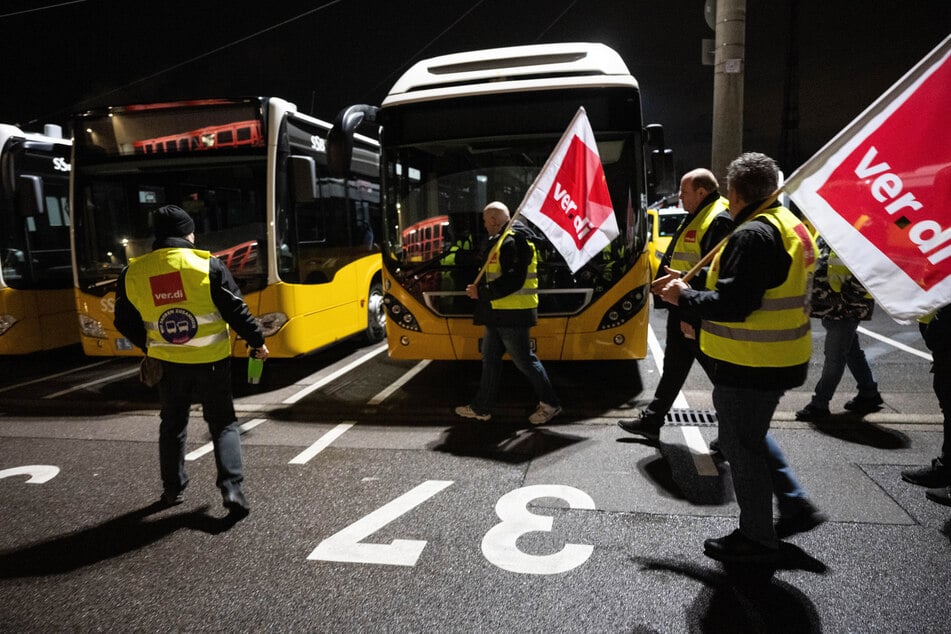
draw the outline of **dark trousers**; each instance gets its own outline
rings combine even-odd
[[[933,388],[943,415],[943,429],[944,433],[941,457],[943,464],[948,465],[951,461],[951,372],[934,373],[933,380]]]
[[[161,407],[159,437],[160,469],[164,490],[170,494],[184,490],[188,483],[184,462],[190,406],[195,399],[202,405],[203,413],[212,440],[217,470],[217,485],[223,493],[239,489],[243,478],[240,439],[233,403],[231,384],[231,359],[227,358],[216,362],[201,364],[180,364],[163,361],[163,375],[159,385]]]
[[[683,334],[680,328],[680,318],[676,311],[668,311],[664,356],[661,376],[655,391],[653,399],[646,409],[644,413],[662,424],[678,395],[689,373],[695,359],[699,359],[703,365],[703,358],[699,351],[698,341],[694,339],[687,339]]]

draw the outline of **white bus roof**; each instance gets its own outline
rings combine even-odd
[[[398,79],[383,102],[383,107],[405,103],[432,100],[458,96],[584,86],[597,87],[619,86],[636,88],[637,84],[619,54],[608,46],[597,43],[560,43],[479,50],[436,57],[418,62]]]

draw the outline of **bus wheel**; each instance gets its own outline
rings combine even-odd
[[[368,343],[377,343],[383,340],[386,335],[386,313],[383,301],[383,296],[381,284],[377,282],[372,283],[369,291],[367,304],[368,310],[368,324],[365,333],[365,338]]]

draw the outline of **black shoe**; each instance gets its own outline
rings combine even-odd
[[[828,516],[820,511],[810,502],[806,502],[798,511],[793,514],[786,516],[781,516],[775,526],[777,537],[781,539],[797,534],[807,532],[820,525],[828,521]]]
[[[707,539],[704,543],[704,554],[713,559],[725,562],[770,564],[777,562],[780,554],[778,547],[771,548],[754,541],[744,536],[738,529],[723,538]]]
[[[795,415],[796,420],[800,421],[815,422],[821,421],[827,419],[831,414],[829,408],[822,408],[809,404],[797,411]]]
[[[711,455],[722,455],[719,438],[717,437],[712,440],[709,445],[709,451]]]
[[[901,475],[902,479],[913,484],[929,488],[937,488],[951,486],[951,473],[939,457],[932,461],[931,467],[924,467],[902,470]]]
[[[880,394],[876,392],[873,396],[863,396],[859,395],[851,399],[844,404],[844,409],[861,414],[865,414],[875,412],[881,410],[884,402]]]
[[[943,487],[939,488],[933,488],[926,491],[926,497],[933,502],[947,506],[951,506],[951,487]]]
[[[231,515],[237,517],[244,517],[248,515],[250,511],[249,503],[240,489],[228,491],[223,494],[223,504],[228,510]]]
[[[166,491],[161,495],[160,502],[165,506],[169,507],[182,504],[185,500],[183,491],[175,492],[170,492]]]
[[[642,413],[638,419],[632,420],[620,420],[616,423],[620,428],[629,433],[642,436],[653,441],[659,441],[660,429],[663,423],[658,421],[656,417]]]

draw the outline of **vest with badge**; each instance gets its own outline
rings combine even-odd
[[[230,356],[230,340],[228,326],[212,300],[209,274],[211,253],[202,250],[182,248],[163,248],[130,260],[125,282],[127,296],[142,317],[146,329],[149,357],[177,363],[192,364],[215,362]]]
[[[700,342],[702,352],[712,358],[747,367],[792,367],[808,362],[811,355],[811,334],[808,310],[810,281],[816,263],[816,246],[807,229],[790,211],[782,207],[769,208],[749,220],[763,219],[775,226],[781,234],[784,248],[792,260],[786,279],[780,286],[766,290],[760,307],[741,322],[729,322],[703,321]],[[714,289],[718,278],[721,251],[715,256],[706,283],[708,289]]]
[[[721,195],[718,199],[708,205],[690,218],[687,225],[679,232],[675,243],[671,251],[669,267],[674,270],[683,272],[691,270],[701,259],[701,241],[707,230],[717,216],[722,212],[728,210],[728,200]]]
[[[538,301],[537,252],[535,246],[531,241],[519,236],[515,236],[514,231],[510,230],[499,238],[499,245],[511,235],[516,241],[522,240],[527,247],[526,254],[530,248],[530,261],[528,266],[525,280],[521,289],[509,295],[491,301],[491,305],[494,310],[513,310],[538,308]],[[486,281],[490,283],[501,276],[502,272],[499,254],[500,249],[496,248],[491,250],[489,259],[485,268]],[[521,249],[519,249],[521,258]]]

